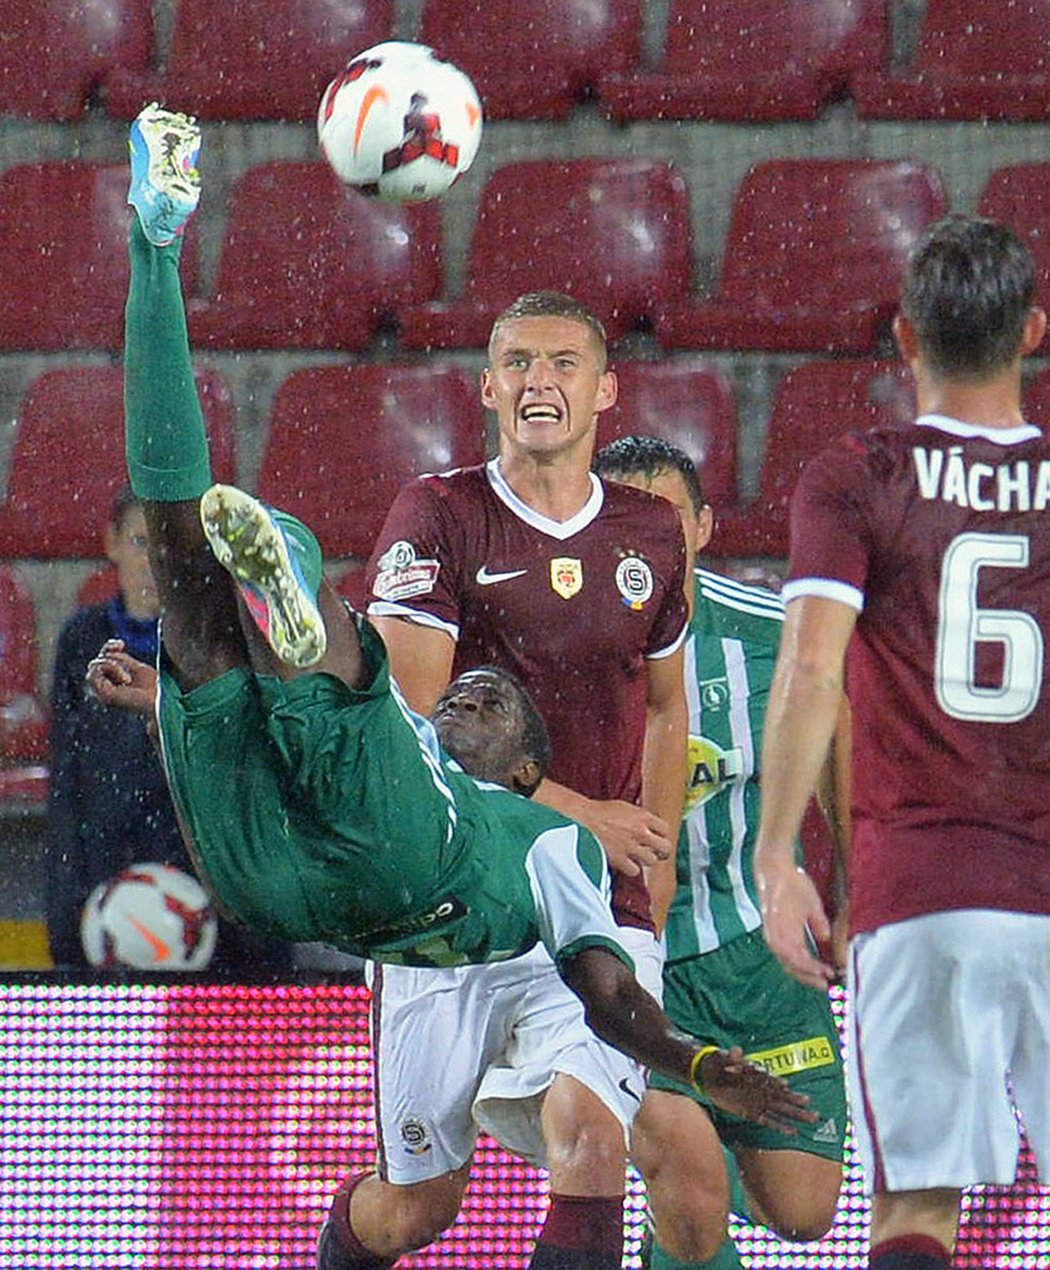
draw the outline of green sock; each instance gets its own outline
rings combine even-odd
[[[654,1241],[652,1245],[649,1264],[650,1270],[741,1270],[742,1264],[732,1237],[727,1237],[712,1259],[702,1262],[683,1263],[671,1257]]]
[[[183,501],[197,499],[212,484],[206,432],[193,374],[178,267],[182,239],[164,247],[153,247],[144,236],[137,217],[133,217],[129,237],[131,278],[126,309],[125,352],[125,397],[126,455],[131,486],[138,497],[151,501]]]

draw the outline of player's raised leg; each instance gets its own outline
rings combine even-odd
[[[130,284],[126,312],[125,351],[126,455],[131,486],[143,501],[149,535],[150,557],[164,612],[164,646],[180,682],[189,689],[246,660],[234,590],[208,548],[200,522],[199,498],[212,482],[206,432],[194,380],[179,273],[183,228],[198,204],[200,181],[197,165],[201,135],[193,118],[151,105],[132,124],[130,139],[132,175],[128,201],[136,210],[129,232]]]
[[[215,557],[237,582],[241,598],[253,621],[281,661],[300,669],[316,665],[326,650],[326,630],[316,601],[322,578],[322,553],[314,535],[296,518],[268,506],[236,487],[218,484],[206,491],[200,503],[201,524]]]
[[[288,680],[312,671],[328,673],[357,689],[365,672],[356,616],[323,576],[322,550],[310,529],[290,514],[269,506],[234,486],[214,485],[202,496],[200,507],[201,523],[214,556],[233,578],[240,598],[241,625],[251,665],[255,671]]]

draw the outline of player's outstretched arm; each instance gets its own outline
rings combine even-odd
[[[624,962],[607,949],[590,947],[561,962],[561,976],[583,1003],[589,1027],[609,1044],[668,1077],[699,1088],[722,1110],[775,1128],[789,1135],[794,1133],[793,1122],[814,1122],[818,1117],[806,1109],[808,1099],[745,1058],[739,1047],[729,1051],[701,1043],[675,1028],[650,994],[643,989]]]

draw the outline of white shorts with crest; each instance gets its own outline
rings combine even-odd
[[[645,1089],[644,1069],[600,1040],[587,1028],[579,999],[563,984],[548,953],[539,945],[526,955],[506,962],[439,970],[368,964],[368,980],[374,991],[372,1023],[379,1174],[398,1186],[426,1180],[461,1167],[471,1157],[479,1131],[491,1134],[508,1150],[536,1166],[546,1164],[539,1116],[542,1097],[558,1073],[571,1075],[599,1097],[624,1128],[625,1139]],[[634,959],[639,981],[659,1000],[662,965],[662,948],[649,932],[623,927],[621,940]]]

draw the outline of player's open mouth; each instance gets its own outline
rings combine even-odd
[[[562,412],[557,406],[551,403],[524,405],[519,412],[521,420],[527,424],[544,423],[560,423],[562,416]]]

